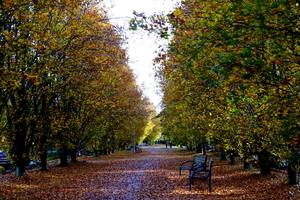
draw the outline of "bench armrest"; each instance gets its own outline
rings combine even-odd
[[[181,163],[180,167],[185,165],[187,163],[193,163],[195,161],[189,160],[187,161],[182,162],[182,165]],[[192,164],[190,164],[191,166],[192,168]]]
[[[199,170],[202,169],[206,169],[207,165],[204,163],[197,163],[193,164],[193,165],[191,169],[193,171]]]
[[[200,179],[204,180],[211,176],[211,171],[206,169],[199,169],[201,170],[197,170],[193,172],[190,176],[190,179]]]

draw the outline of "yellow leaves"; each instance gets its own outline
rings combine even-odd
[[[10,40],[10,39],[12,35],[13,34],[8,31],[8,30],[4,30],[3,29],[2,34],[5,38],[6,40]]]
[[[48,12],[44,12],[40,15],[39,16],[46,18],[50,17],[49,16],[49,13]]]
[[[100,23],[99,25],[105,28],[110,28],[112,26],[110,24],[104,23]]]
[[[176,8],[174,12],[173,13],[175,17],[180,17],[178,16],[182,15],[182,8]]]
[[[185,32],[185,35],[187,36],[191,36],[195,33],[194,32],[193,30],[189,30]]]

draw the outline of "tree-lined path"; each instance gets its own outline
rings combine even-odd
[[[82,162],[70,163],[70,167],[55,167],[55,162],[49,167],[49,172],[41,172],[36,169],[28,170],[27,176],[23,177],[17,177],[12,174],[0,175],[0,199],[92,199],[122,199],[126,200],[153,199],[298,199],[300,196],[298,186],[290,186],[286,184],[286,175],[279,173],[275,173],[270,176],[265,176],[259,175],[259,170],[244,171],[241,164],[234,165],[229,165],[229,161],[219,161],[219,158],[213,156],[215,163],[213,170],[213,192],[209,194],[207,182],[201,181],[197,181],[192,191],[189,191],[188,184],[188,176],[186,171],[183,176],[179,176],[178,169],[181,162],[191,158],[194,152],[176,148],[170,149],[165,149],[165,146],[151,146],[142,148],[144,152],[132,155],[130,151],[121,151],[114,154],[101,156],[97,158],[89,156],[83,156],[78,159]]]

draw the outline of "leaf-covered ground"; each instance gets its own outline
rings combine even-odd
[[[282,173],[274,173],[269,176],[260,176],[258,170],[244,171],[241,164],[235,165],[229,165],[227,161],[219,161],[219,158],[212,156],[214,161],[213,172],[213,191],[208,193],[208,181],[196,181],[191,192],[189,189],[188,171],[184,171],[183,175],[179,177],[179,172],[178,168],[183,160],[190,160],[194,153],[178,149],[165,149],[164,146],[155,146],[153,147],[144,147],[142,153],[132,155],[130,151],[122,151],[114,154],[101,156],[97,158],[90,156],[82,156],[78,160],[87,162],[70,163],[70,167],[55,167],[55,163],[51,165],[48,172],[41,172],[36,169],[28,170],[26,177],[17,177],[12,173],[0,175],[0,199],[30,199],[34,200],[39,199],[44,200],[48,199],[52,200],[65,199],[121,199],[125,200],[170,199],[241,199],[300,199],[300,192],[298,186],[291,186],[287,185],[287,175]]]

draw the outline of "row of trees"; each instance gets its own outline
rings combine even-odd
[[[230,151],[243,156],[245,163],[245,167],[249,166],[247,162],[257,157],[262,175],[271,173],[272,162],[288,161],[289,182],[293,184],[298,183],[297,171],[300,166],[299,109],[300,105],[299,96],[299,67],[300,63],[299,26],[300,11],[298,2],[293,0],[247,0],[241,1],[227,0],[223,1],[207,0],[186,0],[167,17],[172,29],[172,36],[168,50],[162,51],[157,59],[158,64],[158,73],[164,94],[163,103],[165,107],[162,116],[163,132],[171,138],[173,143],[189,146],[196,145],[199,149],[205,141],[211,142],[224,152]],[[158,30],[162,37],[168,37],[170,28],[162,16],[148,18],[137,14],[137,18],[132,20],[132,28],[138,25],[151,30]]]
[[[60,165],[68,165],[67,155],[71,153],[72,161],[76,161],[76,152],[83,147],[92,151],[110,151],[119,149],[131,144],[132,140],[132,121],[135,121],[135,138],[141,138],[152,111],[148,100],[143,96],[141,90],[137,87],[132,70],[128,67],[126,52],[122,47],[124,40],[119,33],[119,29],[110,24],[105,11],[98,6],[96,1],[82,0],[55,0],[51,1],[35,0],[8,0],[0,3],[0,110],[0,148],[8,152],[15,165],[17,175],[24,175],[29,159],[41,159],[42,170],[47,170],[47,151],[54,148],[58,150],[61,160]]]

